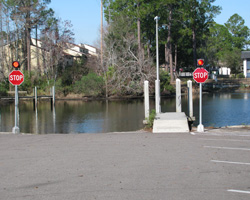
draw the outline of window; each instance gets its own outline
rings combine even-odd
[[[87,54],[89,53],[88,50],[89,49],[82,48],[81,47],[80,52]]]

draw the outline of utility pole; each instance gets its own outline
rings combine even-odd
[[[103,62],[103,0],[101,0],[101,67],[103,70],[105,74],[105,80],[106,98],[108,98],[108,87],[107,80],[108,82],[107,77],[107,70],[104,69]]]
[[[159,70],[159,53],[158,36],[158,22],[160,18],[157,15],[154,19],[156,22],[156,66],[157,78],[156,76],[157,80],[155,82],[155,92],[156,114],[157,114],[161,113],[160,98],[160,87]]]
[[[103,0],[101,0],[101,65],[103,68]]]

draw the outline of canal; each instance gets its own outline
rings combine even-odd
[[[94,133],[111,132],[134,131],[144,128],[142,122],[144,118],[144,104],[143,99],[135,99],[131,100],[94,101],[57,101],[54,110],[51,110],[50,102],[44,101],[39,102],[37,110],[34,110],[32,101],[20,101],[19,106],[19,123],[20,131],[24,133],[36,133],[40,134],[55,133]],[[203,94],[203,123],[205,127],[217,127],[237,125],[250,125],[250,93],[214,93],[212,94]],[[11,132],[14,125],[14,103],[4,102],[6,103],[1,102],[0,107],[0,132]],[[161,98],[161,106],[162,112],[175,112],[175,97],[171,98]],[[197,120],[194,125],[198,125],[199,113],[199,97],[198,95],[193,98],[194,104],[194,114]],[[187,96],[183,95],[182,98],[182,111],[187,113]],[[154,109],[154,99],[150,99],[150,105],[151,109]]]

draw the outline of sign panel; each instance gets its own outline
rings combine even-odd
[[[208,71],[206,69],[202,68],[196,68],[194,72],[193,73],[193,79],[198,83],[204,83],[208,78]]]
[[[24,76],[22,72],[19,70],[16,70],[12,71],[9,75],[9,82],[13,85],[15,86],[16,85],[18,86],[22,84],[24,80]]]

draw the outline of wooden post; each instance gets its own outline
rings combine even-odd
[[[181,81],[180,79],[176,79],[176,112],[182,112],[181,97]]]
[[[145,119],[148,119],[149,117],[149,108],[150,110],[149,105],[149,83],[148,81],[144,81],[144,99],[145,113]]]
[[[192,82],[190,79],[188,82],[187,80],[188,94],[188,113],[190,118],[193,119],[193,104],[192,89]]]
[[[52,95],[51,102],[51,110],[54,110],[55,106],[55,86],[52,86],[51,91]]]
[[[37,101],[38,103],[37,94],[37,87],[35,85],[35,105],[37,108]]]
[[[52,89],[52,96],[53,102],[53,106],[55,106],[55,86],[53,86]]]
[[[33,104],[34,112],[36,110],[37,106],[37,87],[35,87],[33,91],[34,91],[34,95]]]

